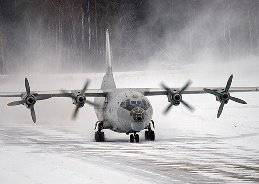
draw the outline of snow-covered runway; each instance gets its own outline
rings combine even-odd
[[[259,182],[259,150],[246,148],[239,145],[235,145],[235,141],[259,140],[259,133],[251,133],[239,136],[227,137],[220,137],[213,135],[194,135],[196,134],[172,136],[167,139],[159,139],[154,142],[147,142],[142,139],[141,144],[129,143],[127,136],[114,136],[111,138],[107,138],[107,142],[100,143],[93,142],[91,137],[72,131],[76,127],[39,126],[14,124],[11,126],[6,124],[1,126],[0,133],[0,166],[1,180],[5,183],[61,183],[127,183],[255,183]]]

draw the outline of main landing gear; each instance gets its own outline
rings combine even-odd
[[[152,129],[151,126],[153,126],[153,128],[155,128],[154,123],[154,122],[152,119],[151,122],[147,128],[147,130],[145,132],[145,140],[149,140],[154,141],[155,139],[155,133]],[[152,125],[151,124],[152,122]]]
[[[139,143],[139,136],[135,131],[134,134],[130,134],[130,142],[133,143],[135,139],[136,144],[137,143]]]
[[[95,141],[98,142],[104,142],[105,140],[105,136],[103,130],[102,132],[103,128],[103,122],[101,121],[97,121],[99,122],[96,122],[95,130],[97,127],[97,131],[95,133]]]

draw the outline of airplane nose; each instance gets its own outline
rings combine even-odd
[[[132,115],[135,122],[143,122],[144,119],[145,111],[143,108],[139,107],[136,107],[132,109],[131,112]]]

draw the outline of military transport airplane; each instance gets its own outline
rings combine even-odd
[[[37,101],[44,100],[55,97],[67,97],[72,99],[75,106],[76,106],[73,114],[73,118],[77,117],[78,110],[86,104],[93,105],[98,119],[95,125],[96,130],[95,135],[95,141],[100,142],[105,141],[103,129],[109,129],[113,131],[130,135],[130,142],[139,142],[139,132],[145,129],[145,140],[155,140],[154,123],[152,119],[153,111],[152,107],[146,96],[163,95],[167,95],[169,104],[164,112],[165,114],[174,106],[181,104],[193,112],[193,107],[183,100],[182,95],[185,94],[200,94],[209,93],[215,96],[216,100],[220,102],[220,106],[218,110],[217,117],[219,118],[222,112],[224,105],[228,103],[229,100],[243,104],[247,104],[244,100],[231,96],[229,92],[248,92],[259,91],[259,87],[231,87],[233,75],[230,76],[225,87],[215,88],[199,88],[189,87],[191,83],[189,80],[182,88],[170,88],[161,82],[161,88],[116,88],[115,82],[113,77],[111,48],[108,29],[106,32],[106,73],[103,78],[101,89],[88,89],[89,80],[87,80],[84,86],[81,90],[77,90],[65,91],[66,90],[43,92],[34,92],[30,90],[30,86],[27,78],[25,78],[25,86],[26,92],[12,93],[14,92],[0,93],[0,97],[20,97],[21,100],[9,103],[8,106],[23,105],[30,109],[33,122],[36,123],[36,118],[34,106]],[[94,102],[87,100],[86,97],[95,97]]]

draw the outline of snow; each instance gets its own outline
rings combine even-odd
[[[154,108],[154,118],[156,125],[156,142],[144,141],[144,134],[140,133],[141,142],[137,144],[128,143],[128,135],[120,134],[107,130],[105,131],[107,142],[101,143],[94,142],[93,138],[96,119],[93,109],[88,106],[80,110],[77,121],[71,121],[71,117],[74,107],[70,99],[52,99],[40,102],[35,105],[38,122],[34,125],[31,120],[29,111],[24,107],[6,107],[5,104],[13,99],[1,99],[0,104],[1,108],[0,131],[0,173],[1,183],[10,184],[19,183],[87,183],[187,183],[259,183],[258,166],[259,162],[259,112],[259,93],[235,93],[231,95],[247,100],[248,106],[230,102],[225,107],[221,118],[217,120],[216,115],[219,104],[212,95],[187,95],[183,97],[197,110],[192,114],[182,106],[176,107],[165,117],[161,113],[167,105],[167,98],[162,96],[149,98]],[[115,78],[118,87],[158,87],[161,80],[173,87],[180,87],[190,78],[195,82],[193,86],[224,86],[228,77],[233,72],[226,69],[222,75],[216,77],[209,71],[208,73],[192,72],[187,68],[179,71],[115,73]],[[64,89],[81,88],[87,78],[93,80],[89,88],[99,88],[101,82],[102,74],[78,74],[72,75],[29,76],[32,90]],[[0,91],[16,91],[24,90],[24,76],[1,77]],[[233,86],[257,86],[258,73],[251,71],[249,77],[235,71]]]
[[[139,183],[143,184],[148,183],[136,178],[134,176],[124,173],[102,166],[96,164],[92,164],[87,162],[83,162],[74,158],[70,158],[56,153],[47,153],[33,152],[33,150],[22,147],[12,146],[1,148],[0,153],[1,157],[0,161],[0,165],[1,181],[6,184],[20,183],[21,184],[50,183],[63,183],[92,184],[107,183],[107,181],[112,181],[112,183],[121,183],[122,181],[125,183]]]

